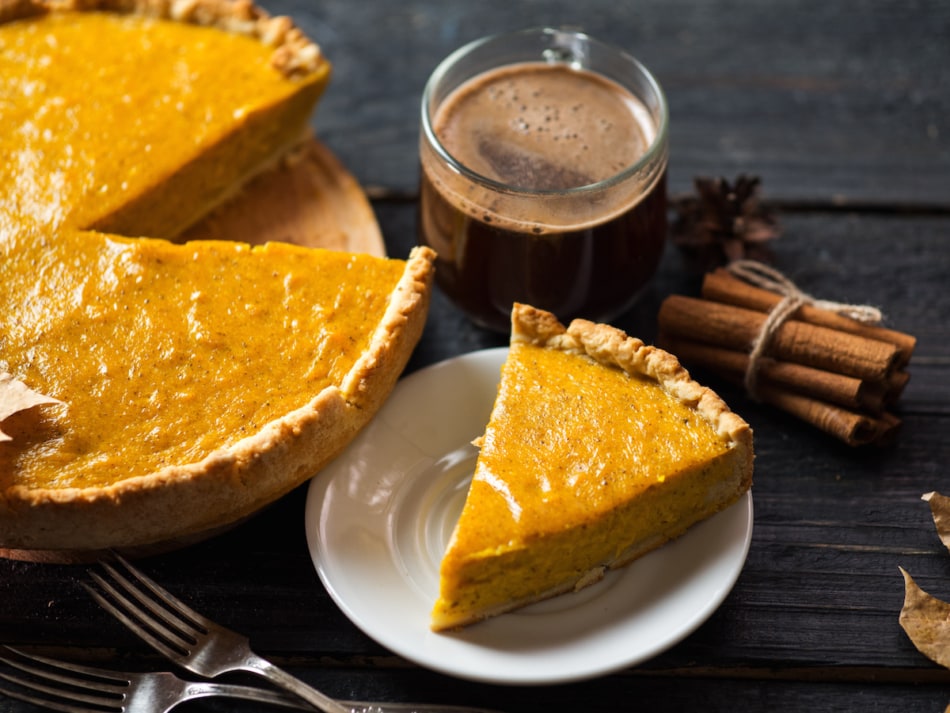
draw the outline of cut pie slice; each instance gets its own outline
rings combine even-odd
[[[306,137],[310,113],[328,78],[329,66],[317,47],[286,18],[273,18],[244,0],[66,0],[0,0],[0,157],[9,174],[0,184],[0,374],[57,403],[1,409],[6,440],[0,441],[0,555],[67,552],[66,559],[105,548],[150,552],[194,541],[235,523],[305,481],[347,444],[387,397],[421,334],[427,313],[433,254],[420,248],[402,261],[273,243],[255,247],[225,240],[170,242]]]
[[[607,569],[621,566],[684,533],[691,526],[732,504],[751,487],[753,451],[751,430],[715,393],[693,381],[675,357],[608,326],[577,319],[566,329],[549,313],[524,305],[514,305],[510,349],[489,423],[482,438],[475,473],[462,513],[441,564],[440,593],[432,613],[431,627],[437,631],[461,626],[596,582]]]

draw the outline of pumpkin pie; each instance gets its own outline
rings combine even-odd
[[[5,417],[0,442],[0,549],[46,551],[144,548],[191,541],[238,521],[305,481],[342,449],[385,400],[420,336],[427,310],[433,254],[419,248],[404,261],[277,243],[253,246],[225,240],[171,242],[302,140],[330,70],[318,47],[286,18],[271,17],[248,2],[137,0],[54,2],[18,0],[0,4],[0,153],[9,174],[0,184],[0,373],[51,400]]]
[[[441,564],[439,596],[432,613],[431,626],[435,631],[458,627],[597,582],[606,570],[624,565],[684,533],[689,527],[731,505],[751,487],[753,451],[751,428],[712,391],[695,382],[674,356],[608,326],[575,319],[566,329],[549,313],[521,304],[513,309],[511,342],[490,420],[482,438],[474,476],[460,517]]]

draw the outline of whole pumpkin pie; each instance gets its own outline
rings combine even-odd
[[[425,249],[399,260],[273,243],[257,246],[223,240],[170,242],[300,142],[330,70],[318,47],[287,19],[271,17],[248,2],[120,0],[113,2],[2,2],[0,11],[0,158],[9,173],[0,184],[0,375],[56,402],[33,405],[3,419],[0,443],[0,549],[90,551],[185,542],[242,519],[305,481],[342,449],[385,400],[420,336],[427,310],[433,255]]]
[[[474,476],[459,520],[441,564],[439,596],[432,613],[431,626],[435,631],[455,628],[597,582],[607,569],[622,566],[685,532],[691,526],[736,502],[751,487],[753,451],[751,429],[712,391],[694,381],[674,356],[608,326],[575,319],[566,329],[549,313],[524,305],[514,305],[510,346],[490,420],[482,438]]]

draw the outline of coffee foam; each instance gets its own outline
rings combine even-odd
[[[438,108],[433,119],[433,129],[444,149],[469,170],[492,181],[527,191],[561,191],[602,182],[635,165],[643,156],[656,136],[656,127],[646,106],[627,90],[601,75],[560,65],[529,63],[505,66],[476,77],[458,88]],[[423,169],[449,200],[474,217],[526,232],[547,232],[549,228],[600,222],[632,207],[657,179],[652,175],[610,194],[610,199],[592,193],[592,201],[560,200],[550,197],[530,201],[467,184],[461,175],[433,170],[423,154]],[[520,202],[516,210],[512,200]]]

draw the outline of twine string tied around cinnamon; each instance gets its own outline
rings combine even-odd
[[[725,267],[733,275],[749,283],[781,295],[782,299],[771,309],[752,345],[743,384],[751,398],[758,399],[758,377],[759,367],[773,337],[780,327],[804,305],[808,305],[848,317],[866,324],[879,324],[882,319],[881,311],[875,307],[867,305],[858,305],[817,299],[799,289],[795,284],[778,270],[754,260],[736,260]]]

